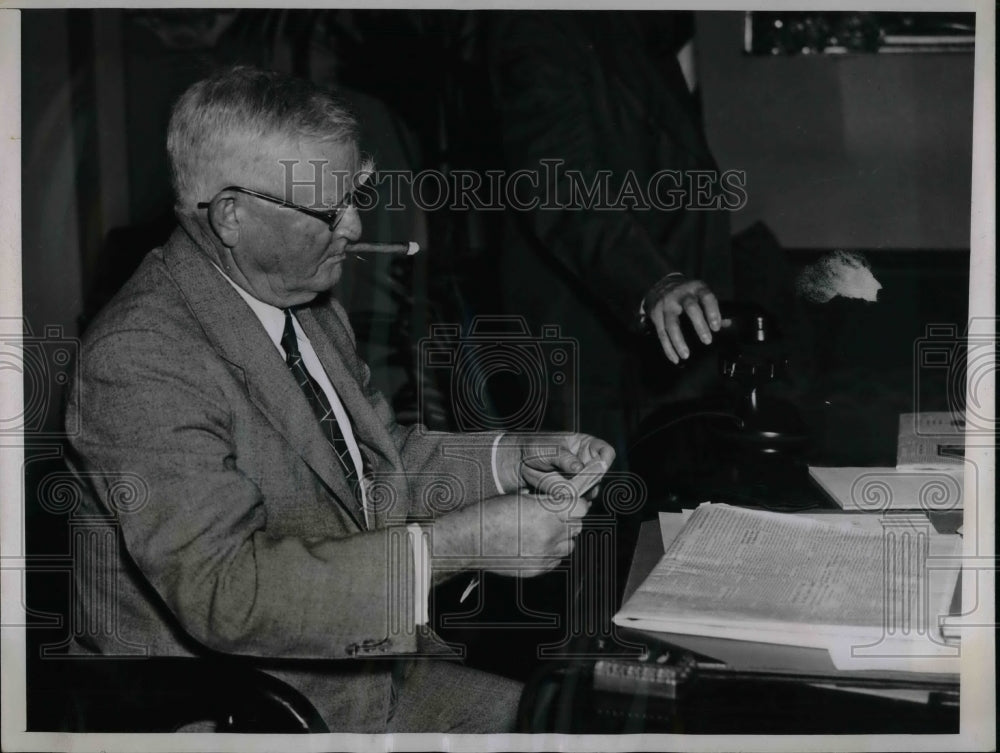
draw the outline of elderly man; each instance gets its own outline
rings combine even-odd
[[[168,138],[180,227],[165,245],[149,254],[137,272],[89,328],[83,345],[80,384],[68,418],[84,427],[73,441],[76,465],[89,486],[90,512],[112,516],[120,530],[118,560],[104,568],[78,568],[80,608],[92,615],[102,604],[113,603],[116,634],[77,638],[85,651],[110,651],[118,640],[140,645],[155,656],[218,652],[268,658],[267,669],[309,697],[332,731],[430,731],[485,732],[511,729],[520,685],[429,656],[441,645],[425,625],[429,585],[471,568],[524,577],[548,570],[573,549],[574,520],[586,512],[587,502],[577,494],[553,496],[553,485],[577,484],[581,468],[597,476],[615,457],[609,445],[586,435],[445,434],[397,425],[383,397],[371,388],[343,309],[330,293],[341,275],[347,243],[358,239],[362,228],[351,198],[370,170],[359,157],[354,121],[335,98],[298,79],[247,68],[234,68],[193,85],[174,106]],[[116,479],[134,479],[140,497],[123,506],[115,495]]]

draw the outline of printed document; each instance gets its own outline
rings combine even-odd
[[[652,572],[615,617],[616,624],[641,629],[828,649],[836,666],[853,669],[896,669],[926,672],[958,672],[958,649],[942,637],[938,619],[947,615],[960,568],[959,536],[936,533],[924,514],[826,516],[822,519],[705,503],[694,511]]]

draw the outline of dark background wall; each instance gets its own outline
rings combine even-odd
[[[747,170],[748,206],[733,218],[736,231],[762,219],[785,247],[968,251],[971,159],[972,54],[805,56],[748,57],[742,53],[742,12],[704,12],[695,14],[697,61],[708,138],[722,167]],[[169,210],[170,198],[163,138],[171,101],[219,57],[202,50],[170,50],[118,10],[90,11],[51,10],[22,12],[24,159],[23,177],[25,313],[35,328],[55,323],[74,333],[105,235],[114,227],[154,222]],[[399,113],[417,131],[427,131],[427,112],[418,111],[436,83],[418,70],[427,91],[404,77],[391,105],[410,105]],[[382,33],[378,41],[402,50],[414,23],[399,11],[365,19]],[[443,26],[461,26],[464,14],[451,12],[440,25],[422,22],[432,37]],[[368,81],[381,97],[394,98],[383,79],[373,76]]]
[[[746,56],[742,53],[743,13],[697,12],[696,17],[699,75],[709,142],[721,167],[747,170],[748,206],[735,217],[734,229],[764,219],[786,247],[963,250],[969,247],[972,151],[973,61],[972,54],[890,54]]]

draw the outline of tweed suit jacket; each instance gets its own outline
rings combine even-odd
[[[78,388],[67,413],[82,428],[71,441],[89,515],[104,516],[119,532],[116,552],[101,551],[97,566],[77,568],[77,606],[91,623],[108,627],[76,638],[92,652],[182,655],[218,652],[276,659],[341,660],[301,665],[284,676],[310,695],[332,728],[379,732],[389,694],[389,662],[364,663],[366,659],[413,653],[424,644],[414,623],[412,554],[404,523],[423,520],[494,494],[489,456],[495,434],[455,435],[399,426],[382,396],[369,387],[369,370],[358,358],[345,312],[332,297],[296,312],[348,414],[360,447],[372,470],[372,530],[363,530],[354,514],[354,495],[303,394],[258,319],[181,227],[162,248],[154,250],[84,335]],[[132,484],[127,505],[121,501],[122,478]]]

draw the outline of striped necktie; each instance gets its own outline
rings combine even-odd
[[[357,522],[362,523],[365,519],[363,504],[356,467],[350,455],[348,445],[335,414],[325,393],[306,368],[300,353],[293,323],[293,317],[290,309],[284,309],[285,323],[280,343],[286,355],[286,363],[318,420],[327,440],[341,464],[348,484],[354,493],[355,500],[360,517]],[[367,465],[362,453],[363,474],[367,475]]]

